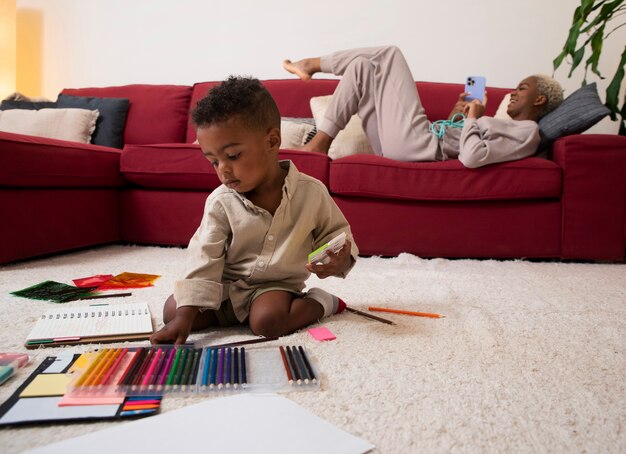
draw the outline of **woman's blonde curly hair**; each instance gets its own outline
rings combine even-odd
[[[537,90],[539,94],[545,96],[547,100],[542,115],[543,116],[554,110],[557,107],[563,102],[563,89],[559,82],[553,78],[545,74],[536,74],[531,77],[534,77],[537,83]]]

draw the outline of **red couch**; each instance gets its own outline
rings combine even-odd
[[[370,155],[356,155],[334,160],[323,155],[282,149],[280,157],[293,160],[300,170],[323,181],[351,224],[361,254],[393,256],[405,252],[425,257],[546,258],[623,261],[626,233],[626,138],[612,135],[575,135],[556,141],[551,159],[532,158],[475,169],[464,168],[456,159],[444,162],[406,163]],[[220,182],[194,142],[196,133],[189,123],[189,109],[216,83],[210,82],[192,86],[144,85],[63,90],[68,95],[127,98],[131,101],[124,133],[124,150],[0,132],[0,205],[3,214],[0,226],[0,263],[99,244],[122,242],[158,245],[186,245],[200,221],[205,198]],[[309,98],[333,93],[336,80],[265,80],[284,117],[311,117]],[[430,120],[445,118],[463,86],[455,84],[416,82]],[[487,114],[492,116],[507,90],[491,88]]]

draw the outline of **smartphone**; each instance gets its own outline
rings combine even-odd
[[[480,100],[481,103],[484,102],[484,95],[486,87],[486,78],[482,76],[467,76],[465,86],[465,92],[469,94],[465,98],[467,102],[476,99]]]

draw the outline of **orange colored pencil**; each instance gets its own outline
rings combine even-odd
[[[368,310],[372,311],[383,312],[394,313],[399,314],[416,316],[434,318],[445,318],[445,316],[443,315],[431,313],[419,312],[403,310],[384,308],[369,306]]]

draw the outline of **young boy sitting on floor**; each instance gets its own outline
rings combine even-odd
[[[214,167],[222,185],[211,193],[207,199],[201,224],[189,242],[187,267],[183,279],[176,282],[174,292],[166,301],[163,313],[165,326],[151,336],[151,343],[184,343],[191,331],[209,327],[248,324],[255,334],[266,336],[286,335],[346,308],[342,300],[318,288],[301,293],[311,272],[323,279],[330,276],[345,277],[354,264],[358,253],[347,221],[321,182],[298,171],[292,161],[278,161],[278,153],[281,142],[279,111],[272,97],[257,79],[232,77],[213,88],[205,98],[199,101],[192,114],[202,152]],[[308,254],[343,232],[347,235],[345,245],[337,254],[329,253],[330,261],[325,264],[307,264]]]

